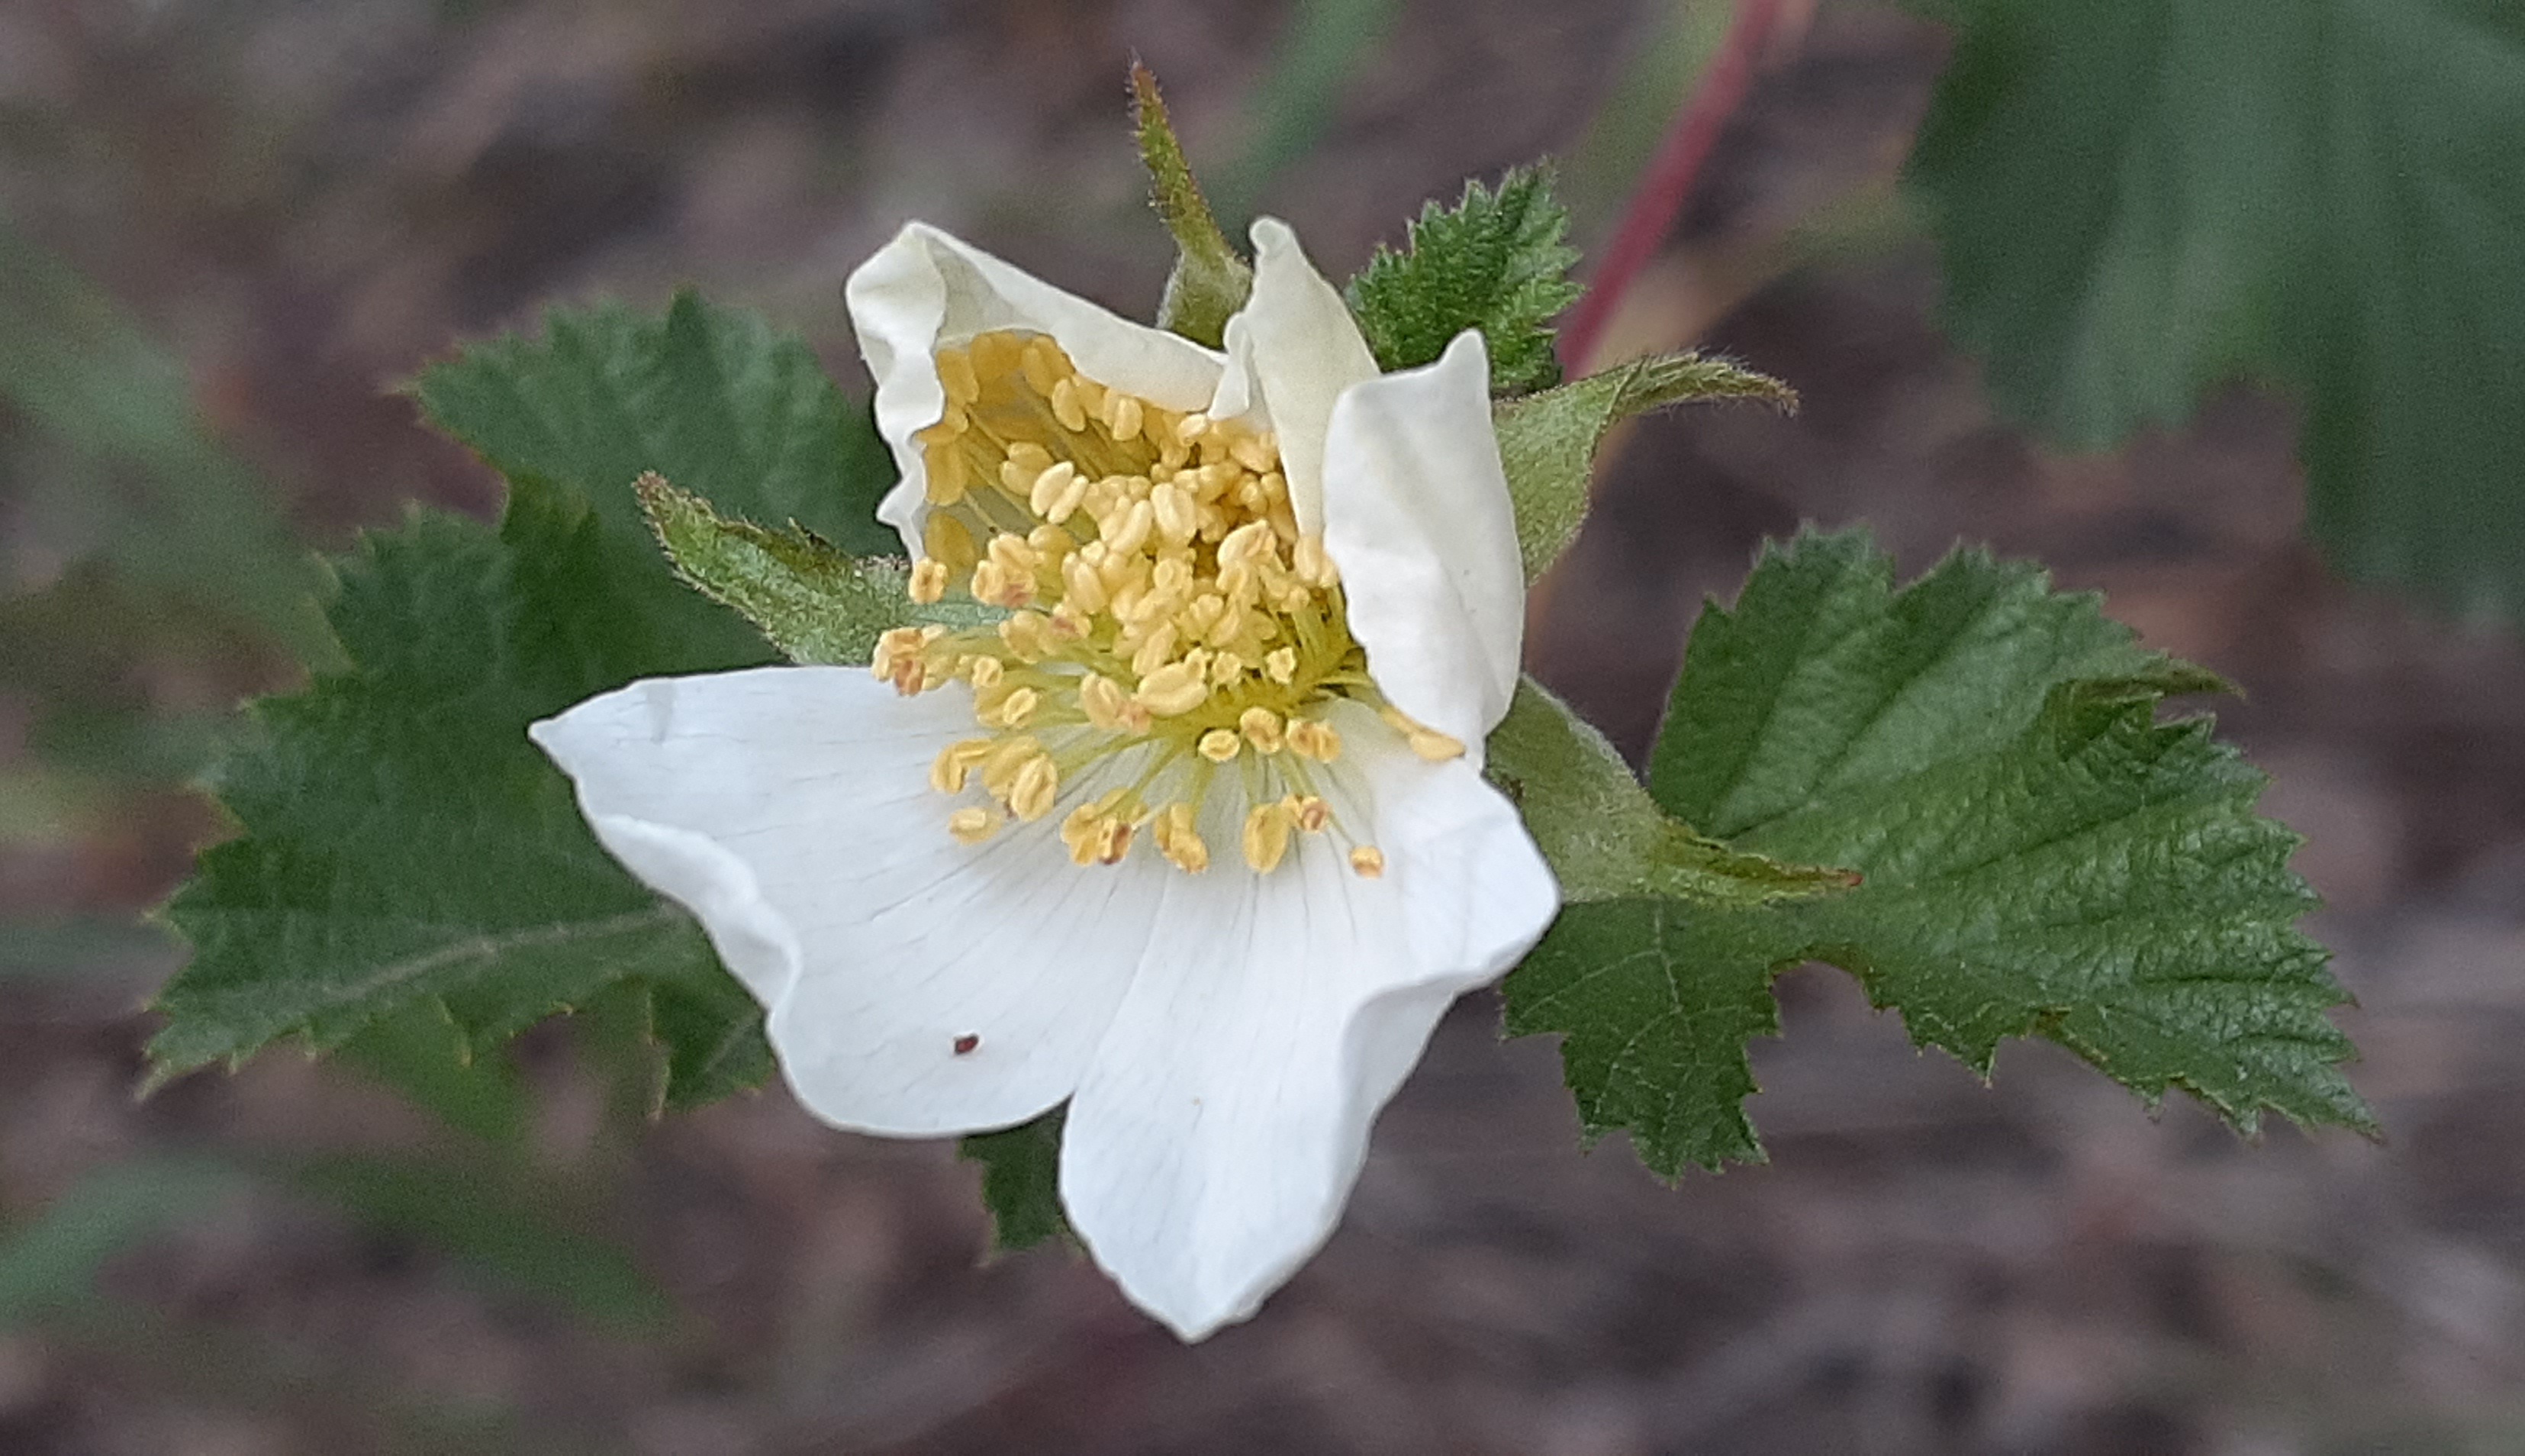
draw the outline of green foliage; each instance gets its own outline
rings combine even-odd
[[[527,724],[640,676],[729,667],[761,659],[759,646],[731,654],[688,608],[712,611],[658,571],[629,577],[615,571],[604,527],[582,506],[527,476],[517,483],[502,530],[425,513],[398,532],[371,536],[340,568],[341,589],[329,615],[353,667],[319,677],[305,693],[257,705],[261,743],[224,766],[217,784],[243,836],[208,850],[166,913],[196,952],[158,999],[168,1022],[150,1047],[162,1075],[246,1055],[282,1034],[330,1050],[389,1016],[427,1006],[443,1014],[476,1054],[621,980],[668,988],[679,1003],[717,1007],[701,1043],[720,1050],[668,1092],[680,1105],[756,1036],[760,1013],[715,961],[696,925],[621,871],[585,828],[566,781],[523,737]]]
[[[1758,904],[1850,888],[1857,881],[1847,872],[1790,866],[1729,848],[1695,831],[1660,809],[1609,741],[1529,678],[1521,680],[1508,714],[1486,742],[1486,775],[1514,804],[1570,904],[1651,894],[1714,905]]]
[[[569,487],[593,505],[600,519],[649,555],[630,484],[652,471],[734,513],[760,521],[791,521],[852,552],[879,555],[900,553],[899,537],[872,518],[876,503],[896,474],[866,407],[843,397],[806,345],[745,311],[711,308],[685,290],[662,318],[612,305],[550,313],[541,337],[516,336],[483,341],[421,373],[412,389],[432,423],[468,444],[513,482],[533,477]]]
[[[1736,906],[1651,896],[1572,906],[1507,986],[1510,1030],[1564,1032],[1564,1066],[1590,1132],[1626,1128],[1647,1164],[1662,1173],[1759,1155],[1740,1103],[1753,1086],[1743,1042],[1775,1029],[1768,978],[1810,958],[1850,970],[1877,1005],[1901,1011],[1916,1043],[1943,1048],[1986,1076],[2002,1037],[2039,1035],[2062,1044],[2151,1100],[2180,1086],[2249,1132],[2265,1107],[2300,1121],[2373,1130],[2372,1118],[2337,1067],[2352,1049],[2324,1013],[2344,1000],[2319,947],[2292,929],[2313,896],[2286,867],[2296,836],[2251,812],[2264,779],[2212,735],[2206,719],[2155,722],[2162,697],[2215,688],[2216,678],[2139,648],[2086,597],[2050,594],[2039,572],[1966,551],[1898,594],[1889,561],[1856,534],[1806,537],[1765,553],[1733,612],[1711,607],[1697,627],[1652,766],[1657,802],[1748,852],[1857,871],[1862,882],[1848,893]]]
[[[1012,1253],[1053,1239],[1073,1236],[1059,1200],[1058,1164],[1066,1105],[1029,1122],[995,1132],[967,1136],[961,1141],[961,1156],[982,1167],[982,1198],[993,1220],[993,1250]]]
[[[1619,365],[1584,379],[1494,403],[1494,424],[1514,510],[1521,560],[1528,582],[1542,575],[1576,538],[1590,503],[1592,461],[1605,434],[1623,418],[1667,406],[1698,399],[1757,399],[1794,410],[1796,393],[1778,380],[1721,359],[1686,353],[1650,357]]]
[[[1580,290],[1566,276],[1579,255],[1563,243],[1567,214],[1551,195],[1552,172],[1547,164],[1509,170],[1495,190],[1471,180],[1453,210],[1430,202],[1410,228],[1409,251],[1399,254],[1382,247],[1348,287],[1350,301],[1381,369],[1391,371],[1434,362],[1457,334],[1469,327],[1480,327],[1488,346],[1493,390],[1505,394],[1528,392],[1560,381],[1549,322],[1578,297]]]
[[[746,315],[708,309],[687,293],[660,320],[614,308],[553,314],[541,338],[489,342],[423,373],[416,391],[430,416],[510,477],[513,494],[499,530],[426,512],[341,561],[330,621],[349,662],[299,694],[256,706],[256,740],[222,767],[217,785],[242,835],[210,850],[165,913],[196,952],[159,998],[168,1022],[150,1048],[161,1077],[246,1054],[290,1034],[321,1050],[349,1045],[363,1066],[471,1130],[494,1135],[509,1116],[497,1087],[466,1083],[445,1069],[487,1053],[536,1020],[615,994],[645,1005],[645,1026],[665,1049],[664,1103],[686,1108],[761,1082],[771,1070],[756,1005],[718,965],[697,926],[619,868],[585,828],[566,780],[523,736],[528,724],[638,678],[752,666],[772,658],[754,630],[675,580],[631,486],[646,472],[667,471],[721,508],[894,543],[865,519],[891,469],[863,439],[864,415],[835,392],[804,346]],[[673,491],[687,520],[718,519],[697,497]]]
[[[1144,165],[1152,179],[1151,202],[1179,248],[1163,291],[1158,319],[1159,326],[1213,348],[1221,346],[1226,320],[1242,306],[1252,290],[1253,271],[1220,231],[1174,133],[1154,75],[1136,61],[1131,71],[1135,132]]]
[[[1959,340],[1988,357],[1994,390],[2011,411],[2072,445],[2103,446],[2143,426],[2183,421],[2205,389],[2236,377],[2276,378],[2303,399],[2310,533],[2351,576],[2399,583],[2444,609],[2525,616],[2525,373],[2514,352],[2525,306],[2525,181],[2511,140],[2525,131],[2525,10],[2501,0],[1957,0],[1958,44],[1911,161],[1945,256],[1949,320]]]
[[[970,626],[991,615],[967,601],[917,606],[904,592],[909,568],[898,558],[856,558],[796,526],[781,531],[719,516],[705,502],[651,475],[637,482],[638,496],[659,540],[686,583],[754,623],[769,642],[794,663],[865,666],[881,631],[910,622]]]

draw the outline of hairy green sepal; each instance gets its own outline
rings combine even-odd
[[[1494,422],[1516,520],[1520,556],[1528,581],[1540,577],[1575,539],[1589,507],[1592,459],[1606,434],[1616,423],[1633,415],[1693,400],[1753,399],[1794,410],[1798,396],[1783,382],[1723,359],[1685,353],[1647,357],[1552,389],[1494,403]]]
[[[1143,163],[1152,179],[1151,202],[1177,245],[1177,257],[1166,280],[1159,314],[1159,326],[1213,348],[1221,347],[1226,321],[1244,304],[1252,289],[1253,270],[1219,229],[1172,128],[1156,78],[1146,67],[1134,63],[1132,74],[1135,134]]]

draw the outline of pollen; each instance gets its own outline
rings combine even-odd
[[[1119,864],[1143,838],[1177,871],[1206,873],[1212,853],[1200,830],[1208,806],[1223,801],[1213,830],[1233,833],[1247,867],[1265,875],[1326,835],[1361,876],[1382,872],[1381,854],[1348,839],[1333,808],[1343,740],[1326,716],[1345,699],[1375,712],[1423,758],[1459,756],[1463,745],[1398,713],[1378,693],[1348,624],[1340,575],[1318,536],[1300,531],[1275,438],[1247,421],[1173,410],[1082,374],[1057,342],[1042,334],[997,329],[937,350],[940,417],[916,435],[927,509],[906,593],[924,606],[963,592],[996,621],[962,628],[903,628],[880,636],[870,669],[905,695],[960,683],[969,690],[979,733],[938,751],[929,787],[946,796],[979,795],[948,818],[952,836],[977,844],[1009,824],[1052,820],[1070,860],[1082,867]]]
[[[1385,869],[1385,857],[1375,846],[1362,844],[1353,848],[1348,857],[1351,868],[1361,878],[1372,879],[1381,878]]]

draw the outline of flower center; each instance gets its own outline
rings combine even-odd
[[[1211,831],[1235,833],[1247,865],[1267,874],[1300,833],[1346,835],[1326,795],[1343,741],[1325,714],[1342,699],[1363,703],[1432,760],[1461,754],[1461,743],[1403,717],[1378,694],[1347,626],[1339,577],[1318,536],[1300,533],[1273,438],[1234,422],[1173,412],[1082,376],[1048,335],[995,330],[934,356],[948,399],[941,420],[915,436],[924,451],[929,511],[908,591],[926,604],[957,588],[1008,615],[991,628],[899,628],[878,640],[872,669],[907,694],[968,682],[983,735],[950,745],[932,766],[932,787],[953,797],[976,784],[986,800],[954,810],[947,827],[960,841],[979,844],[1011,820],[1035,822],[1067,805],[1060,834],[1076,864],[1118,864],[1144,828],[1162,856],[1184,872],[1201,873],[1211,860],[1203,826],[1215,789],[1222,808]],[[1383,857],[1371,844],[1351,843],[1350,864],[1364,877],[1382,873]]]

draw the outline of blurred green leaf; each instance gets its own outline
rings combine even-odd
[[[2525,129],[2525,9],[2505,0],[1950,0],[1958,43],[1910,163],[1946,262],[1949,323],[1961,343],[1987,356],[1993,389],[2011,412],[2073,446],[2106,446],[2141,427],[2183,422],[2206,389],[2238,377],[2278,379],[2303,398],[2310,533],[2351,577],[2397,583],[2444,610],[2525,616],[2525,177],[2513,142]]]
[[[1776,972],[1812,958],[1848,969],[1878,1006],[1900,1011],[1916,1045],[1941,1047],[1986,1077],[2002,1038],[2034,1035],[2056,1041],[2152,1101],[2180,1086],[2248,1133],[2267,1107],[2307,1125],[2375,1126],[2339,1068],[2352,1048],[2324,1013],[2345,1000],[2320,947],[2293,929],[2315,899],[2286,865],[2298,838],[2252,810],[2265,780],[2198,719],[2155,722],[2163,697],[2220,687],[2213,677],[2140,648],[2086,596],[2053,595],[2040,571],[1964,551],[1898,594],[1891,562],[1853,531],[1767,548],[1735,608],[1704,611],[1653,759],[1651,785],[1661,808],[1728,838],[1731,847],[1791,863],[1847,865],[1864,877],[1850,892],[1742,907],[1648,896],[1572,905],[1505,986],[1510,1033],[1562,1032],[1564,1068],[1590,1134],[1626,1128],[1644,1162],[1662,1174],[1760,1155],[1740,1104],[1754,1088],[1743,1044],[1777,1028],[1766,985]]]
[[[287,1171],[289,1184],[337,1205],[364,1224],[409,1236],[527,1292],[562,1303],[587,1319],[623,1330],[653,1329],[671,1319],[673,1306],[622,1250],[604,1239],[569,1227],[556,1217],[549,1198],[530,1188],[510,1188],[490,1180],[478,1166],[437,1164],[410,1155],[390,1157],[347,1155],[310,1160]]]
[[[324,660],[325,645],[311,594],[320,579],[281,518],[267,482],[202,429],[182,364],[150,341],[114,302],[66,264],[0,224],[0,401],[63,447],[66,457],[30,474],[32,494],[19,503],[23,526],[57,550],[100,558],[140,598],[173,600],[267,631],[311,660]]]
[[[100,1269],[112,1257],[226,1199],[246,1184],[239,1170],[211,1158],[169,1157],[143,1158],[108,1166],[87,1175],[32,1220],[0,1239],[0,1330],[89,1300]]]

